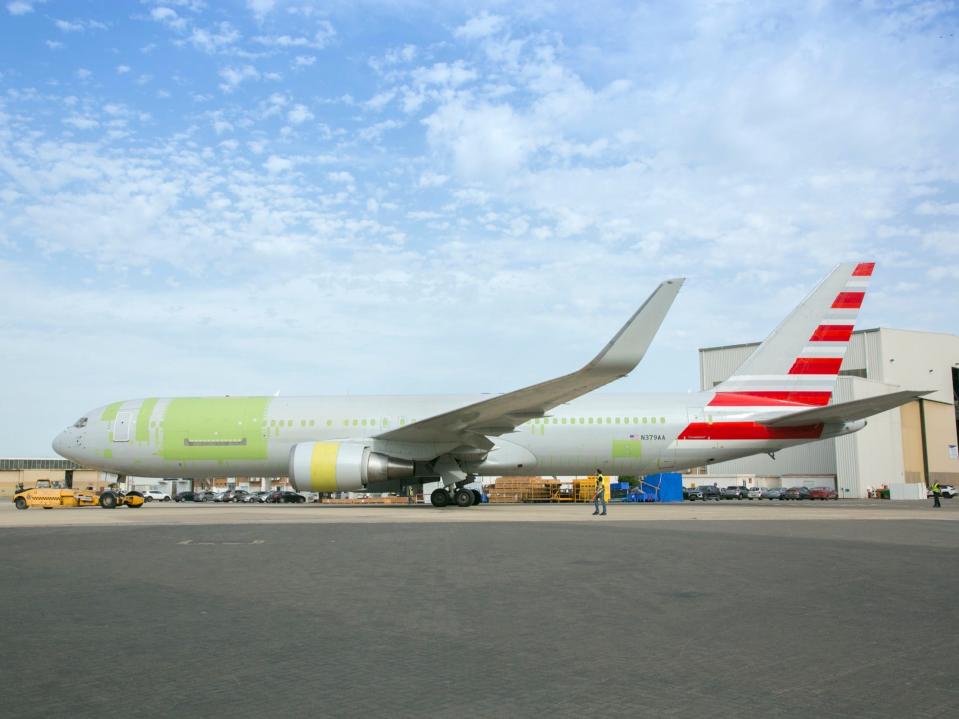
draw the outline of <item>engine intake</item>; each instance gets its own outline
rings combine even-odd
[[[368,484],[413,477],[415,464],[409,460],[397,459],[374,451],[362,444],[343,442],[307,442],[297,444],[291,449],[289,474],[291,482],[298,491],[329,492],[363,490]]]

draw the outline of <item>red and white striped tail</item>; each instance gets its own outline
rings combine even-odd
[[[842,363],[875,263],[865,263],[839,265],[754,352],[730,378],[718,386],[708,406],[722,412],[733,410],[769,410],[777,407],[820,406],[829,404]]]

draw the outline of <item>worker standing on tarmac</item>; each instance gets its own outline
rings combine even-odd
[[[941,488],[940,483],[936,482],[932,485],[931,489],[933,496],[934,502],[933,507],[941,507],[940,499],[941,495]]]
[[[594,510],[593,515],[605,516],[607,513],[607,505],[605,495],[604,477],[601,469],[597,468],[596,473],[596,491],[593,498],[594,504]],[[600,514],[600,503],[602,506],[602,511]]]

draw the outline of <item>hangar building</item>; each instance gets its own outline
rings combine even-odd
[[[854,332],[840,370],[835,401],[848,401],[904,389],[934,391],[926,396],[901,407],[869,418],[866,428],[846,436],[777,451],[775,459],[763,454],[708,466],[707,473],[713,475],[744,475],[764,478],[763,483],[784,486],[834,483],[840,498],[867,497],[867,489],[898,483],[959,484],[959,337],[940,333],[878,328]],[[701,389],[710,389],[729,377],[760,343],[699,349]]]

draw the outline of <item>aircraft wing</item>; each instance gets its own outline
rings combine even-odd
[[[903,390],[882,395],[819,407],[769,419],[756,420],[761,424],[774,427],[804,426],[817,424],[849,422],[859,420],[900,406],[919,397],[932,393],[932,391],[917,391]]]
[[[684,282],[684,278],[674,278],[661,283],[657,288],[596,357],[578,371],[515,391],[499,395],[377,435],[377,439],[422,442],[457,442],[487,448],[492,445],[486,437],[514,432],[515,428],[531,419],[541,417],[550,409],[594,390],[630,373],[642,359]]]

